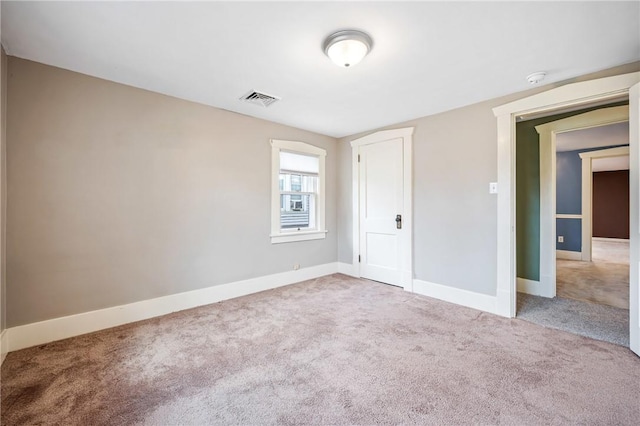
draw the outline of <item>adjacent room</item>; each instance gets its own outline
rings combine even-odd
[[[539,170],[539,179],[523,176],[522,182],[518,187],[522,205],[534,184],[542,185],[541,194],[547,189],[550,196],[541,196],[539,213],[522,207],[520,213],[524,223],[535,214],[534,223],[541,226],[528,228],[521,226],[520,235],[523,242],[530,236],[539,233],[540,262],[532,267],[523,261],[523,276],[527,272],[550,271],[552,298],[544,294],[540,284],[528,279],[520,278],[518,309],[518,317],[543,325],[622,345],[629,346],[629,192],[629,144],[628,102],[619,102],[536,119],[528,123],[521,121],[518,125],[523,148],[521,154],[523,166]],[[540,161],[526,157],[528,145],[539,149]],[[553,140],[546,135],[554,128],[555,136]],[[550,160],[551,167],[544,167]]]
[[[640,2],[243,2],[239,1],[165,2],[4,1],[0,2],[0,356],[0,421],[1,425],[341,424],[638,424],[640,390]]]

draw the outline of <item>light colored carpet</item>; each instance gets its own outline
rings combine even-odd
[[[335,275],[8,354],[2,369],[2,424],[38,424],[93,425],[112,424],[404,424],[636,424],[640,415],[640,359],[623,347],[543,327],[516,319],[507,319],[404,292],[397,288],[341,275]]]
[[[564,260],[557,259],[557,281],[556,292],[559,297],[579,300],[612,306],[629,310],[629,241],[603,241],[595,239],[592,246],[592,262]]]
[[[517,318],[525,320],[544,326],[624,346],[629,348],[629,310],[606,305],[557,297],[552,299],[521,293],[517,294]]]

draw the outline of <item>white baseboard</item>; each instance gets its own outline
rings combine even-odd
[[[356,268],[353,264],[349,264],[341,262],[338,262],[338,273],[344,274],[349,276],[356,277],[357,279],[358,276],[356,272]]]
[[[205,288],[94,311],[8,328],[1,333],[0,345],[3,360],[7,352],[18,350],[121,325],[242,296],[336,273],[355,276],[353,265],[339,262],[326,264],[230,283]],[[509,313],[498,313],[497,297],[439,284],[413,279],[413,292],[448,302],[499,315],[509,316]]]
[[[558,259],[571,260],[582,260],[582,252],[578,252],[562,250],[556,250],[556,258]]]
[[[431,297],[448,302],[499,315],[497,308],[497,297],[493,296],[457,288],[415,279],[413,281],[413,292],[419,294]]]
[[[1,366],[8,352],[7,334],[7,330],[3,330],[0,334],[0,364]]]
[[[615,238],[599,237],[592,237],[593,242],[594,241],[607,242],[612,242],[629,243],[630,240],[628,239]]]
[[[539,296],[543,295],[545,292],[542,287],[541,281],[536,281],[522,278],[518,277],[517,280],[517,291],[523,293]]]
[[[516,313],[515,306],[513,308],[513,313],[511,310],[512,303],[511,301],[512,295],[510,291],[503,289],[497,289],[495,304],[496,302],[495,314],[508,318],[514,318]]]
[[[4,331],[2,337],[2,350],[6,352],[13,351],[71,337],[175,312],[242,296],[332,274],[339,271],[339,264],[335,262],[266,276],[209,287],[109,308],[77,314],[10,328]]]

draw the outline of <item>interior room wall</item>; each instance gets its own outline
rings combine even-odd
[[[614,171],[593,172],[593,194],[592,198],[593,220],[593,236],[597,237],[623,239],[629,239],[629,208],[630,204],[629,191],[629,170],[618,170]]]
[[[582,160],[579,156],[581,150],[556,152],[556,214],[571,214],[582,215]],[[556,249],[568,251],[580,252],[582,248],[582,220],[574,218],[556,218]],[[559,236],[563,236],[563,243],[558,240]]]
[[[8,327],[291,270],[296,263],[303,268],[337,261],[336,192],[336,139],[21,59],[9,57],[7,158],[8,182],[7,279],[7,323]],[[301,141],[326,149],[326,220],[328,232],[326,239],[271,245],[270,240],[270,208],[271,138]]]
[[[496,144],[496,125],[491,108],[497,104],[492,101],[387,127],[392,128],[414,127],[413,142],[413,218],[414,276],[421,280],[490,294],[495,291],[496,273],[496,221],[497,207],[495,195],[488,194],[489,182],[496,180],[497,163]],[[351,163],[341,162],[341,186],[351,185]],[[351,158],[350,141],[363,135],[355,135],[341,140],[340,154]],[[339,210],[348,211],[347,215],[339,213],[340,218],[347,218],[351,230],[351,195],[348,196],[349,204],[341,206]],[[341,228],[339,247],[351,247],[351,236],[345,238],[345,230]],[[340,249],[340,262],[352,263],[350,250]]]
[[[301,130],[11,57],[8,62],[7,205],[7,299],[7,326],[13,326],[284,271],[299,263],[303,267],[339,261],[351,264],[351,152],[348,142],[365,133],[339,140]],[[488,193],[488,183],[496,180],[496,123],[491,108],[568,82],[545,86],[385,128],[414,126],[414,250],[415,278],[487,294],[496,294],[496,198]],[[269,243],[270,138],[300,140],[327,149],[327,224],[329,232],[325,240],[276,245]],[[585,80],[640,70],[638,62],[576,79]]]
[[[559,152],[556,155],[556,214],[582,214],[582,160],[578,154],[628,145],[612,145],[601,147]],[[563,237],[563,242],[559,242],[556,237],[556,250],[580,252],[582,249],[582,238],[581,219],[571,218],[557,218],[556,223],[556,234]],[[627,229],[628,231],[628,215],[629,207],[627,194]],[[593,216],[595,220],[595,205],[594,203]],[[628,191],[628,178],[627,180],[627,193]],[[593,228],[595,233],[595,222]]]
[[[497,181],[497,125],[491,108],[568,83],[639,71],[640,63],[636,62],[560,83],[548,85],[438,114],[388,126],[340,139],[340,156],[351,156],[350,141],[378,130],[414,126],[413,188],[414,192],[414,233],[413,237],[415,278],[429,282],[491,295],[496,294],[497,252],[497,198],[489,192],[489,183]],[[351,162],[341,160],[339,174],[341,192],[338,208],[339,226],[339,262],[352,263],[352,245]],[[536,270],[539,274],[539,256]]]

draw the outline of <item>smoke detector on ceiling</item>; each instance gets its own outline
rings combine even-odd
[[[240,100],[250,103],[258,105],[264,107],[268,107],[274,103],[281,99],[281,98],[261,92],[255,91],[250,91],[242,96]]]
[[[533,85],[537,84],[543,80],[544,80],[545,76],[546,76],[546,72],[536,72],[527,76],[526,78],[529,83]]]

